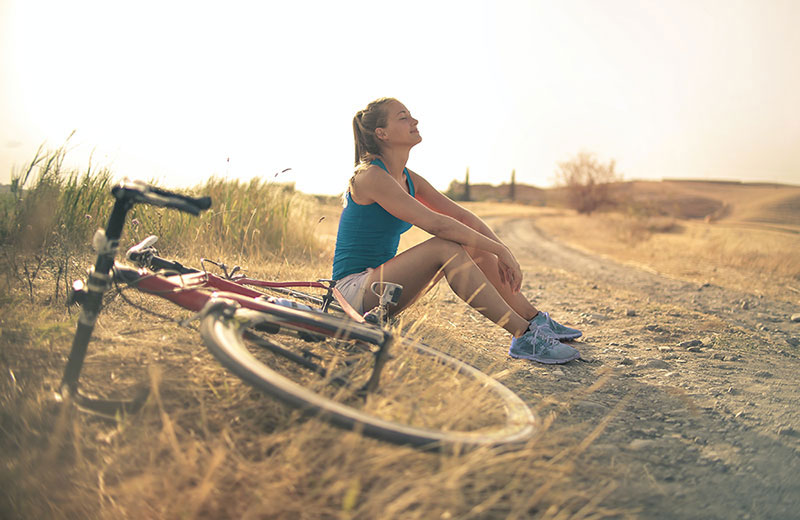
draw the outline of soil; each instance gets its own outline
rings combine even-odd
[[[796,304],[712,285],[690,283],[580,251],[547,236],[536,225],[536,218],[508,216],[485,219],[505,242],[513,245],[526,277],[523,292],[556,320],[582,329],[584,336],[572,344],[582,352],[582,359],[559,367],[509,359],[497,346],[508,340],[499,328],[467,326],[463,321],[483,320],[472,312],[451,312],[451,326],[484,331],[470,341],[492,359],[515,370],[503,381],[535,407],[541,419],[555,413],[554,434],[573,439],[582,449],[573,477],[575,486],[602,499],[603,506],[627,510],[643,518],[764,519],[800,518],[800,415],[798,383],[800,324],[790,320],[800,310]],[[444,300],[462,309],[464,304],[448,297]]]

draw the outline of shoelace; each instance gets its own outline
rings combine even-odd
[[[542,335],[543,344],[541,346],[542,350],[539,352],[537,352],[537,344],[538,342],[540,329],[537,326],[536,330],[531,331],[533,334],[531,343],[533,349],[533,353],[537,354],[546,354],[559,342],[554,338],[547,335]]]

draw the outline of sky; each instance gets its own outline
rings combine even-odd
[[[587,150],[603,161],[614,159],[625,179],[695,178],[800,183],[800,0],[653,1],[641,0],[486,1],[217,1],[0,0],[0,184],[32,159],[38,147],[57,148],[68,139],[69,165],[108,167],[116,176],[156,180],[166,186],[195,186],[210,177],[294,182],[299,191],[335,195],[344,189],[353,167],[352,116],[373,99],[389,95],[402,101],[419,121],[423,142],[412,150],[408,166],[442,190],[470,170],[470,182],[506,183],[515,169],[517,182],[545,187],[553,184],[558,163]]]

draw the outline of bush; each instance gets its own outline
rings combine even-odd
[[[556,178],[557,183],[565,187],[568,195],[567,204],[580,213],[589,214],[612,201],[608,189],[610,183],[620,180],[621,176],[615,170],[615,160],[611,159],[607,164],[601,163],[593,153],[582,151],[573,158],[567,161],[559,163]]]

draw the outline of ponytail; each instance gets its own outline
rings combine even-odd
[[[367,168],[372,161],[381,155],[377,137],[375,135],[375,130],[386,126],[388,117],[384,105],[395,98],[380,98],[368,104],[366,108],[357,112],[353,119],[353,126],[355,150],[355,171],[349,182],[349,186],[351,189],[356,175]]]

